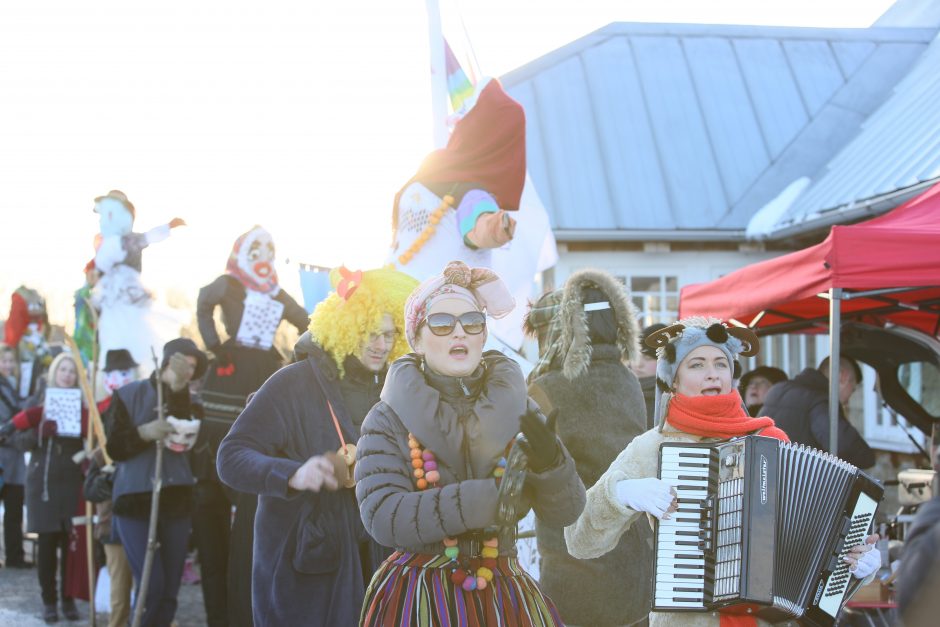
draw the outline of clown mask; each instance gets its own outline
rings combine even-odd
[[[109,394],[113,394],[119,388],[136,380],[136,369],[118,369],[109,371],[104,373],[104,387],[108,390]]]
[[[259,225],[239,237],[234,245],[227,264],[227,272],[239,279],[247,288],[264,293],[275,294],[277,290],[278,282],[277,274],[274,266],[275,250],[271,235]]]
[[[131,213],[124,204],[115,198],[103,197],[95,204],[94,211],[99,214],[99,228],[102,236],[121,236],[130,233],[133,225],[133,217]]]
[[[171,451],[178,453],[189,451],[194,446],[200,429],[201,421],[181,419],[171,416],[166,419],[174,428],[175,432],[168,435],[164,438],[164,446]]]

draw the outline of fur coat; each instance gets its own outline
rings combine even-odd
[[[579,476],[587,487],[594,485],[622,450],[635,438],[646,430],[646,408],[637,379],[621,362],[621,352],[615,345],[593,345],[590,364],[584,374],[570,381],[558,369],[552,370],[536,378],[530,386],[530,393],[546,413],[556,410],[556,432],[574,459]],[[537,518],[536,525],[539,550],[542,557],[540,585],[555,603],[564,621],[576,625],[608,626],[632,624],[649,614],[653,555],[651,529],[645,524],[634,525],[621,536],[614,549],[602,556],[587,561],[572,557],[567,550],[562,528]]]
[[[654,428],[635,438],[619,455],[599,480],[588,490],[585,509],[577,521],[565,529],[564,534],[568,549],[571,555],[580,559],[593,559],[606,554],[615,548],[623,535],[635,524],[644,524],[642,512],[633,510],[620,503],[615,496],[615,486],[620,480],[656,477],[660,445],[664,442],[692,442],[717,441],[717,439],[694,436],[675,429],[667,422],[662,433]],[[654,612],[649,615],[650,627],[718,627],[720,620],[717,612],[692,613],[688,612]],[[758,620],[758,625],[762,627],[769,625],[766,621]],[[647,522],[652,526],[652,519],[647,515]]]

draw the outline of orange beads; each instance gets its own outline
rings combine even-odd
[[[442,200],[441,204],[431,213],[428,219],[428,224],[418,236],[408,249],[397,258],[401,265],[407,265],[433,235],[437,227],[447,210],[453,207],[454,199],[451,195],[445,195]]]

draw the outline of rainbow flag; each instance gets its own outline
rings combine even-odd
[[[453,113],[462,114],[466,112],[463,109],[465,103],[474,93],[474,86],[460,65],[449,44],[445,39],[444,43],[445,53],[445,67],[448,93],[450,100]]]

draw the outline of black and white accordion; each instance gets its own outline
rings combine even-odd
[[[663,443],[660,448],[659,479],[677,481],[678,511],[656,525],[653,611],[710,611],[735,606],[772,622],[795,618],[809,625],[831,626],[847,600],[852,577],[842,556],[868,536],[884,487],[856,467],[828,453],[766,437],[748,436],[724,442],[708,443]]]

